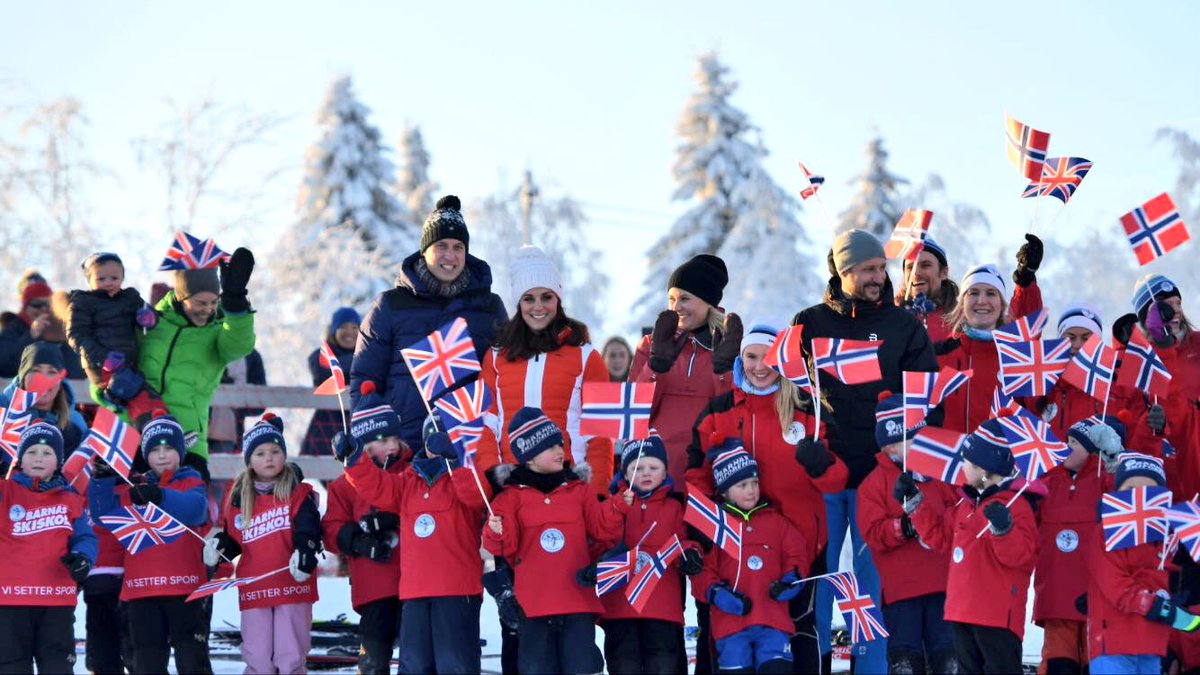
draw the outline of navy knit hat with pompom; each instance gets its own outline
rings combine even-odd
[[[244,433],[242,441],[244,461],[248,467],[250,458],[256,448],[264,444],[273,443],[279,446],[286,455],[287,450],[283,434],[284,424],[282,419],[270,412],[265,412],[259,422]]]

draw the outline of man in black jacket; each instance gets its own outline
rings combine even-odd
[[[845,462],[850,472],[847,487],[843,492],[825,496],[829,534],[827,550],[828,569],[839,569],[840,553],[849,527],[854,555],[854,570],[861,588],[880,605],[879,578],[857,526],[855,516],[856,488],[876,464],[874,457],[879,450],[874,437],[875,421],[874,413],[880,391],[902,391],[902,371],[937,371],[937,364],[927,332],[913,315],[895,305],[882,245],[874,235],[862,230],[851,230],[837,236],[827,259],[831,276],[823,302],[799,312],[791,323],[804,326],[803,339],[806,352],[811,354],[811,339],[821,337],[879,342],[878,355],[882,380],[858,385],[845,385],[826,373],[820,374],[820,393],[831,408],[835,424],[830,426],[829,448]],[[857,672],[887,672],[886,640],[880,639],[855,647],[855,665]],[[819,639],[823,649],[829,649],[830,601],[828,585],[818,586],[818,629],[825,632]]]

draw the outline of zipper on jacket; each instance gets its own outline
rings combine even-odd
[[[165,393],[165,381],[168,368],[173,355],[173,351],[177,341],[186,327],[186,326],[178,329],[169,346],[168,351],[162,369],[162,373],[159,385],[158,393],[160,396]]]
[[[689,379],[692,375],[694,361],[696,354],[696,350],[693,345],[692,353],[689,359],[689,363],[688,367],[687,376]]]

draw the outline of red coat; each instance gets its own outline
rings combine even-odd
[[[95,517],[89,511],[89,517],[93,523],[92,528],[98,542],[98,552],[96,562],[88,576],[105,574],[114,575],[122,575],[124,571],[124,560],[125,550],[110,530],[95,522]]]
[[[1156,544],[1146,544],[1111,552],[1104,551],[1102,540],[1098,538],[1090,550],[1090,564],[1091,580],[1088,587],[1088,634],[1090,659],[1108,655],[1139,655],[1164,656],[1172,627],[1148,620],[1144,616],[1150,608],[1154,593],[1168,588],[1168,572],[1158,569],[1160,546]]]
[[[84,499],[72,490],[60,488],[37,492],[26,488],[14,480],[1,480],[0,485],[0,557],[4,562],[0,566],[0,606],[34,606],[75,607],[78,587],[60,558],[68,554],[74,523],[85,512]]]
[[[589,485],[578,480],[569,480],[546,494],[533,487],[510,480],[492,504],[493,512],[503,520],[503,535],[497,535],[485,524],[483,528],[483,545],[488,552],[505,558],[513,566],[515,595],[526,616],[530,618],[576,613],[600,614],[604,609],[593,588],[581,586],[576,579],[576,572],[592,563],[588,540],[613,541],[620,537],[625,506],[622,499],[599,501]]]
[[[939,509],[937,500],[923,500],[912,515],[912,521],[921,539],[937,550],[952,552],[947,582],[944,618],[948,621],[1006,629],[1023,639],[1028,588],[1037,557],[1037,527],[1033,511],[1027,499],[1016,499],[1010,507],[1013,520],[1012,530],[999,538],[988,532],[977,538],[979,531],[989,525],[982,511],[989,502],[1007,503],[1017,492],[1011,482],[1005,487],[978,500],[972,493],[948,509]],[[929,489],[927,483],[920,486],[922,493]]]
[[[119,600],[127,601],[153,597],[186,596],[195,590],[198,585],[208,580],[202,554],[204,543],[194,535],[186,534],[171,542],[151,547],[136,554],[131,554],[123,548],[124,558],[124,576]],[[200,504],[199,492],[206,486],[197,471],[187,470],[184,476],[177,478],[166,474],[158,485],[164,492],[168,490],[193,494],[196,505]],[[122,482],[115,487],[121,506],[130,506],[129,486]],[[198,507],[207,514],[207,499],[205,491],[204,505]],[[188,525],[178,513],[171,513],[173,517]],[[165,502],[159,507],[170,513],[169,506]]]
[[[399,474],[384,473],[370,461],[360,461],[346,469],[345,476],[363,501],[387,511],[400,514],[400,539],[398,561],[403,574],[398,571],[400,599],[477,595],[482,594],[479,524],[486,514],[486,505],[471,469],[457,468],[447,476],[443,473],[430,484],[419,469],[430,460],[419,460]],[[491,494],[487,481],[479,480],[487,494]],[[394,585],[390,595],[396,596]]]
[[[1173,459],[1165,459],[1168,483],[1177,501],[1191,500],[1200,490],[1200,385],[1200,330],[1187,333],[1180,345],[1163,349],[1155,348],[1172,377],[1167,398],[1157,401],[1167,412],[1167,426],[1162,435],[1157,435],[1150,431],[1146,422],[1146,415],[1154,400],[1135,391],[1140,400],[1133,398],[1125,405],[1133,414],[1133,420],[1130,424],[1131,439],[1128,445],[1139,451],[1157,455],[1161,453],[1161,440],[1168,440],[1174,447],[1177,454]]]
[[[621,540],[631,550],[653,525],[641,546],[642,551],[655,552],[676,534],[686,546],[692,544],[685,539],[684,507],[676,492],[673,496],[663,486],[643,499],[635,495],[633,506],[624,512],[623,538],[604,543],[608,549]],[[624,619],[654,619],[683,625],[682,575],[674,562],[655,587],[641,614],[637,613],[627,600],[623,591],[614,591],[600,598],[604,607],[603,620]],[[620,502],[627,485],[622,482],[612,499]]]
[[[771,599],[769,595],[769,585],[789,572],[796,571],[802,576],[811,566],[810,546],[795,527],[774,508],[767,506],[754,511],[743,524],[741,573],[738,579],[739,560],[714,546],[704,557],[704,570],[693,579],[693,594],[705,602],[708,589],[714,584],[724,582],[751,600],[751,612],[743,617],[726,614],[714,606],[710,606],[710,619],[713,637],[718,640],[754,625],[765,626],[791,634],[794,630],[787,603]]]
[[[250,523],[245,523],[240,509],[227,502],[226,513],[221,517],[220,527],[241,547],[241,557],[237,564],[237,577],[242,578],[260,575],[288,566],[293,550],[293,522],[302,508],[315,508],[312,487],[306,483],[297,483],[287,504],[278,500],[271,494],[257,494]],[[257,582],[238,587],[240,610],[272,607],[289,604],[317,602],[318,594],[315,574],[304,582],[296,582],[289,572],[283,570]]]
[[[935,550],[918,539],[908,539],[903,536],[901,527],[902,505],[893,498],[893,486],[902,469],[885,453],[880,451],[877,455],[878,465],[857,489],[856,517],[859,530],[870,549],[872,557],[880,576],[883,596],[882,603],[889,604],[924,595],[946,592],[950,556],[946,550]],[[922,484],[923,500],[934,500],[938,511],[950,510],[959,498],[953,487],[940,481],[930,481]]]
[[[401,573],[401,554],[398,544],[388,561],[382,563],[373,561],[365,557],[355,557],[339,549],[337,540],[339,532],[345,524],[357,524],[360,518],[371,513],[373,509],[372,504],[358,492],[348,479],[349,468],[347,473],[328,484],[326,510],[322,520],[323,541],[327,550],[333,553],[347,555],[348,561],[352,607],[357,610],[363,605],[380,599],[397,597]],[[402,472],[406,465],[402,460],[389,465],[385,473],[390,476]],[[357,465],[375,465],[370,459],[364,457]],[[380,510],[395,512],[395,509],[384,508]]]
[[[714,433],[742,439],[745,448],[758,462],[760,469],[760,486],[762,497],[780,511],[800,532],[807,544],[812,547],[808,554],[813,559],[825,546],[828,536],[823,495],[837,493],[845,488],[849,471],[843,461],[831,452],[829,456],[833,462],[820,477],[813,479],[795,459],[795,446],[784,439],[778,415],[775,410],[775,395],[750,395],[738,388],[714,399],[698,422],[690,454],[704,453],[703,446]],[[701,466],[687,471],[687,481],[711,497],[716,498],[710,463],[706,456]],[[810,432],[814,424],[813,417],[797,410],[792,418]],[[821,439],[829,425],[823,424],[819,432]]]
[[[1111,478],[1107,472],[1098,475],[1099,456],[1091,455],[1080,470],[1074,475],[1061,465],[1046,473],[1039,481],[1049,493],[1039,505],[1038,512],[1040,546],[1034,580],[1035,597],[1032,621],[1041,626],[1048,620],[1083,621],[1087,618],[1075,609],[1075,599],[1087,591],[1089,577],[1087,571],[1088,552],[1102,540],[1097,515],[1098,504],[1104,491],[1111,488]]]
[[[629,374],[629,382],[656,382],[649,426],[655,429],[664,441],[668,456],[668,470],[676,490],[683,491],[685,484],[685,471],[687,464],[687,449],[692,439],[692,429],[698,417],[712,399],[732,388],[732,372],[719,375],[713,375],[711,349],[693,334],[667,373],[656,373],[650,368],[649,361],[651,337],[645,336],[637,348]],[[698,334],[707,335],[705,329]]]

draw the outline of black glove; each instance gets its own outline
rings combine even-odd
[[[908,514],[903,514],[900,518],[902,535],[907,539],[913,539],[917,538],[918,534],[914,527]]]
[[[373,535],[397,531],[399,527],[399,516],[395,513],[384,511],[379,511],[372,509],[371,513],[366,514],[359,519],[359,525],[363,532]]]
[[[145,483],[132,486],[129,492],[130,499],[132,503],[139,506],[143,506],[148,503],[161,504],[163,497],[163,491],[159,486]]]
[[[818,478],[823,475],[833,462],[829,455],[828,447],[819,439],[804,438],[796,444],[795,459],[805,470],[811,478]]]
[[[336,459],[343,462],[346,467],[350,467],[357,463],[358,459],[362,456],[362,443],[340,431],[335,433],[331,441],[332,451]]]
[[[317,565],[317,554],[322,548],[319,538],[314,539],[299,531],[294,531],[293,538],[293,547],[295,552],[299,554],[299,559],[296,566],[302,572],[311,574]]]
[[[1026,243],[1021,246],[1016,255],[1017,267],[1013,274],[1013,280],[1018,286],[1027,287],[1036,280],[1036,273],[1039,268],[1043,258],[1044,248],[1040,239],[1032,234],[1025,234]]]
[[[84,554],[76,552],[72,552],[59,559],[68,570],[71,577],[77,584],[81,584],[85,582],[93,565]]]
[[[145,384],[144,376],[137,371],[130,368],[121,368],[112,375],[106,391],[110,400],[120,404],[126,404],[141,392]]]
[[[359,532],[354,541],[353,555],[357,557],[364,557],[374,562],[382,563],[386,562],[390,559],[392,552],[392,548],[388,542],[376,537]]]
[[[723,329],[714,331],[712,343],[712,365],[714,374],[720,375],[732,370],[734,361],[740,353],[744,331],[741,319],[735,313],[728,313],[725,317]]]
[[[458,457],[457,449],[447,433],[439,431],[429,434],[425,439],[425,448],[426,454],[430,457],[440,457],[452,461],[457,461]]]
[[[494,599],[496,603],[500,620],[503,625],[511,630],[517,630],[526,618],[516,599],[513,587],[510,570],[506,567],[501,567],[483,575],[482,582],[485,589]]]
[[[993,535],[1000,536],[1007,534],[1011,530],[1013,523],[1010,508],[1000,501],[992,501],[983,508],[983,515],[989,522]]]
[[[893,496],[896,501],[902,504],[909,501],[919,498],[921,494],[918,488],[911,472],[905,471],[899,474],[894,482],[893,491]]]
[[[675,311],[665,310],[657,318],[651,336],[651,342],[649,364],[653,371],[659,373],[665,373],[669,371],[689,338],[686,332],[676,338],[679,316]]]
[[[98,456],[94,456],[92,462],[92,478],[97,480],[116,477],[117,473],[106,461]]]
[[[1161,435],[1165,429],[1166,421],[1165,409],[1160,405],[1154,404],[1148,410],[1146,419],[1149,426],[1156,435]]]
[[[1088,597],[1086,592],[1077,597],[1074,602],[1074,606],[1079,613],[1085,616],[1088,614]]]
[[[250,310],[247,294],[247,288],[255,263],[253,254],[247,248],[237,248],[228,261],[221,262],[219,269],[220,274],[222,307],[227,311],[234,313],[244,313]]]
[[[1128,313],[1118,318],[1114,323],[1112,327],[1113,338],[1123,345],[1127,345],[1138,322],[1137,316],[1132,313]]]
[[[580,586],[589,587],[595,587],[597,580],[597,565],[593,563],[578,570],[575,576],[577,582]]]
[[[683,574],[689,577],[693,577],[699,574],[703,568],[703,560],[701,555],[698,551],[688,548],[683,551],[680,563],[680,569]]]

